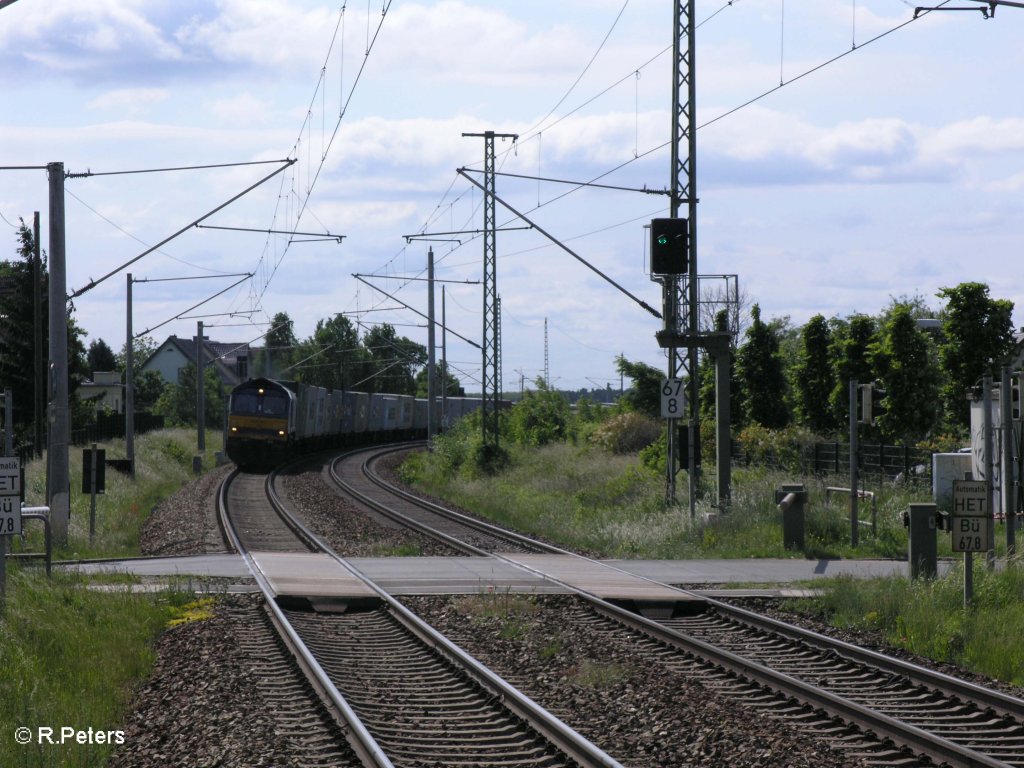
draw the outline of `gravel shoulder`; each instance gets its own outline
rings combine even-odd
[[[174,765],[202,768],[218,766],[273,766],[277,768],[298,768],[294,745],[276,730],[273,704],[264,699],[257,684],[263,672],[257,659],[244,652],[245,641],[258,633],[270,632],[260,615],[259,598],[252,595],[221,597],[214,617],[167,629],[155,643],[156,661],[150,678],[135,692],[131,711],[124,724],[125,740],[109,761],[109,768],[163,768]]]
[[[227,551],[217,520],[216,505],[216,492],[220,482],[234,469],[233,465],[227,465],[213,470],[197,478],[157,505],[143,524],[140,534],[140,550],[143,555],[154,556],[189,555],[215,553]]]

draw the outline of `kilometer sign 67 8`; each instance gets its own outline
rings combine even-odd
[[[684,414],[686,403],[684,384],[684,380],[679,378],[663,379],[661,383],[661,414],[663,418],[681,418]]]
[[[20,497],[21,493],[20,472],[20,460],[16,458],[0,458],[0,535],[17,535],[21,533],[21,510]]]

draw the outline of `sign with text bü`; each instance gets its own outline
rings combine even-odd
[[[21,506],[21,483],[20,460],[15,457],[0,458],[0,535],[19,535],[22,531]]]

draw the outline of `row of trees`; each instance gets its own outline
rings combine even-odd
[[[324,388],[421,395],[426,393],[425,364],[427,353],[425,347],[398,335],[390,324],[375,326],[362,335],[348,318],[340,315],[318,322],[312,336],[301,340],[295,336],[293,322],[286,312],[274,315],[263,347],[253,349],[248,368],[250,376],[268,375],[275,378],[299,381]],[[170,425],[195,423],[196,366],[190,364],[180,372],[180,381],[165,385],[159,375],[151,371],[135,376],[135,398],[138,410],[149,409],[165,417]],[[219,427],[223,421],[228,392],[211,365],[204,371],[205,421],[208,426]],[[115,355],[99,340],[96,364],[113,363],[114,368],[96,370],[124,370],[124,354]],[[135,359],[144,360],[155,346],[150,339],[136,340]],[[449,393],[461,394],[457,379],[449,376]]]
[[[798,328],[786,317],[764,320],[756,304],[741,340],[736,332],[731,354],[732,424],[736,431],[754,423],[773,430],[798,425],[826,438],[843,434],[848,422],[848,381],[874,382],[885,391],[885,412],[877,421],[874,438],[913,443],[944,433],[963,435],[970,423],[967,395],[986,372],[996,376],[1015,351],[1011,301],[992,298],[985,283],[968,282],[938,291],[942,306],[934,309],[923,297],[895,300],[877,315],[859,314],[844,318],[816,316]],[[325,388],[426,395],[426,349],[383,324],[361,333],[348,317],[339,314],[318,322],[310,337],[299,340],[287,312],[274,315],[263,349],[255,349],[249,372],[302,381]],[[16,431],[24,440],[31,431],[34,377],[32,292],[35,244],[31,230],[22,222],[18,230],[17,260],[0,262],[0,280],[8,289],[0,293],[0,383],[14,392]],[[195,423],[195,366],[185,370],[181,381],[166,385],[155,371],[136,375],[135,408],[164,414],[171,423]],[[73,306],[69,306],[68,329],[73,422],[84,422],[92,409],[77,396],[80,382],[95,370],[124,370],[124,348],[117,354],[100,338],[85,349],[83,332],[73,320]],[[660,370],[619,357],[618,370],[635,384],[623,397],[626,407],[658,415]],[[220,424],[226,391],[213,370],[206,369],[207,424]],[[705,356],[702,362],[701,412],[707,417],[714,417],[714,380],[711,359]],[[135,360],[143,360],[157,347],[151,338],[134,340]],[[448,393],[462,394],[457,377],[445,375]],[[46,255],[42,252],[40,268],[44,306],[46,299]]]
[[[318,322],[311,336],[301,341],[295,335],[293,322],[287,313],[281,311],[272,318],[270,331],[265,336],[265,349],[256,349],[249,368],[254,374],[266,371],[279,378],[292,379],[334,390],[341,389],[425,396],[427,391],[426,368],[427,350],[424,346],[399,335],[391,324],[375,325],[360,335],[358,328],[348,317],[340,314]],[[448,373],[446,377],[449,395],[464,394],[457,378]]]
[[[985,283],[967,282],[939,291],[942,307],[930,307],[922,297],[897,299],[876,316],[858,314],[846,318],[814,316],[802,327],[794,327],[787,316],[766,321],[755,304],[750,313],[751,320],[740,343],[733,344],[731,360],[731,416],[735,430],[754,423],[773,430],[799,425],[826,439],[841,435],[848,430],[849,398],[848,382],[872,383],[885,392],[882,412],[870,436],[884,441],[914,443],[943,434],[963,437],[969,427],[969,394],[985,373],[998,377],[1002,366],[1010,363],[1017,349],[1012,324],[1013,302],[992,298]],[[640,410],[656,413],[657,393],[652,382],[661,378],[661,371],[620,358],[619,370],[639,385],[627,397]],[[701,408],[705,418],[714,418],[714,363],[706,356],[702,362]]]
[[[420,395],[426,394],[426,348],[398,335],[391,325],[374,326],[363,334],[342,314],[319,322],[308,339],[298,340],[288,313],[278,313],[274,318],[263,349],[256,349],[248,370],[255,376],[269,370],[272,375],[335,389],[343,388]],[[10,387],[13,392],[16,440],[20,444],[32,441],[34,375],[33,288],[36,246],[32,230],[22,221],[17,233],[16,258],[0,262],[0,362],[0,387]],[[82,398],[80,386],[95,371],[125,371],[126,347],[116,353],[101,337],[85,347],[85,332],[73,321],[74,306],[68,305],[68,342],[72,428],[81,428],[92,420],[93,405]],[[134,372],[135,409],[164,415],[169,424],[195,424],[196,367],[190,364],[182,371],[179,382],[166,383],[157,371]],[[204,375],[205,422],[214,428],[222,423],[227,390],[211,366]],[[47,263],[45,251],[41,251],[39,268],[42,297],[43,349],[47,349]],[[151,337],[140,337],[132,343],[137,366],[158,347]],[[448,393],[463,394],[455,377],[447,375]]]
[[[5,289],[0,294],[0,388],[11,388],[14,410],[14,429],[15,443],[20,445],[34,442],[33,428],[35,388],[38,377],[35,367],[35,316],[41,317],[42,349],[48,349],[48,268],[46,252],[41,250],[36,264],[36,245],[32,229],[22,220],[16,234],[15,260],[0,261],[0,279]],[[79,386],[89,375],[84,344],[85,333],[73,319],[74,306],[69,302],[67,316],[67,340],[69,359],[69,389],[72,419],[81,421],[85,412],[78,395]],[[33,290],[37,270],[42,306],[34,307]],[[48,357],[44,350],[43,359]]]

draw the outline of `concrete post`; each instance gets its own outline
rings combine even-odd
[[[986,374],[982,378],[983,388],[983,414],[984,478],[989,484],[989,493],[988,504],[990,520],[988,528],[988,537],[986,557],[987,566],[989,570],[994,570],[995,564],[995,495],[994,470],[995,466],[992,397],[993,376]]]
[[[850,436],[849,440],[850,452],[850,511],[851,547],[857,547],[859,534],[858,507],[859,496],[858,491],[858,428],[857,411],[858,381],[854,379],[849,379],[849,430]]]
[[[54,538],[58,546],[66,546],[68,541],[70,505],[69,450],[70,430],[69,417],[66,265],[64,197],[64,165],[61,161],[47,164],[49,183],[49,231],[50,237],[48,298],[50,382],[50,434],[48,444],[48,481],[49,503]]]
[[[783,486],[775,493],[775,501],[783,515],[783,541],[785,549],[803,551],[805,544],[805,507],[809,495],[802,484],[788,484]]]
[[[132,292],[133,278],[132,273],[127,273],[126,345],[125,354],[125,395],[124,399],[125,419],[125,438],[126,458],[129,463],[131,479],[135,479],[134,421],[134,369],[132,314]]]
[[[1011,557],[1015,552],[1015,536],[1016,514],[1013,456],[1014,450],[1014,437],[1012,417],[1012,397],[1011,374],[1009,366],[1004,366],[1001,371],[1000,394],[1000,418],[1002,437],[1001,476],[1002,508],[1006,523],[1006,534],[1007,556]]]
[[[434,289],[434,255],[431,246],[428,250],[428,350],[427,373],[427,439],[432,440],[436,430],[434,405],[436,392],[435,381],[435,334]]]

